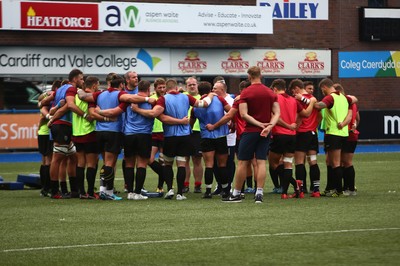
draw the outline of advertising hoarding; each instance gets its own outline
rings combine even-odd
[[[400,51],[359,51],[355,52],[339,52],[339,61],[338,65],[339,69],[339,78],[360,78],[383,77],[400,77]]]
[[[257,6],[264,6],[270,8],[272,12],[272,16],[274,20],[329,20],[329,0],[257,0]]]
[[[273,34],[272,14],[270,9],[256,6],[207,5],[177,4],[146,3],[126,2],[101,2],[100,7],[101,28],[105,31],[124,31],[159,32],[203,33],[223,33],[246,34]]]

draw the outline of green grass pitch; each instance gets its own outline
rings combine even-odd
[[[377,153],[373,154],[355,154],[357,197],[312,198],[281,200],[279,196],[267,193],[272,189],[269,177],[266,184],[263,204],[255,204],[250,194],[242,203],[231,204],[222,202],[216,197],[210,200],[202,199],[200,194],[187,193],[187,201],[166,200],[159,198],[142,201],[127,201],[125,193],[123,201],[55,200],[39,197],[39,190],[0,191],[0,265],[240,265],[398,265],[400,258],[400,153]],[[15,181],[18,173],[38,173],[39,163],[0,163],[0,174],[6,180]],[[148,168],[145,188],[153,191],[156,186],[156,175]],[[325,188],[326,172],[323,156],[319,156],[321,172],[321,187]],[[122,174],[118,169],[117,188],[122,189]]]

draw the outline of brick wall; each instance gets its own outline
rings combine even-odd
[[[358,6],[367,6],[368,0],[329,0],[329,21],[293,21],[283,20],[274,22],[274,35],[268,35],[203,34],[150,33],[115,32],[89,33],[48,32],[28,31],[1,31],[0,45],[31,46],[68,46],[145,47],[157,47],[182,48],[186,47],[201,48],[239,48],[266,47],[278,49],[292,48],[301,49],[332,49],[332,80],[342,83],[348,94],[358,95],[360,109],[400,109],[400,78],[338,79],[338,51],[365,51],[388,50],[399,50],[400,42],[360,42],[358,35]],[[256,0],[220,0],[217,4],[228,5],[255,5]],[[190,0],[190,4],[215,4],[215,1]],[[167,1],[147,0],[139,2],[189,3],[185,0],[177,1]],[[388,0],[389,7],[399,7],[399,0]]]

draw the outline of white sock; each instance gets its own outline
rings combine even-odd
[[[256,193],[256,195],[260,194],[263,195],[263,188],[257,188]]]
[[[233,196],[237,196],[241,194],[241,190],[234,189],[232,194]]]

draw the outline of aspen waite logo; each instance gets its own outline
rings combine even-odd
[[[120,27],[124,25],[128,25],[129,28],[134,28],[138,26],[141,20],[140,15],[139,9],[135,6],[131,5],[127,6],[124,11],[121,12],[120,8],[115,5],[111,5],[106,7],[107,14],[105,18],[105,21],[108,26],[113,27]]]

